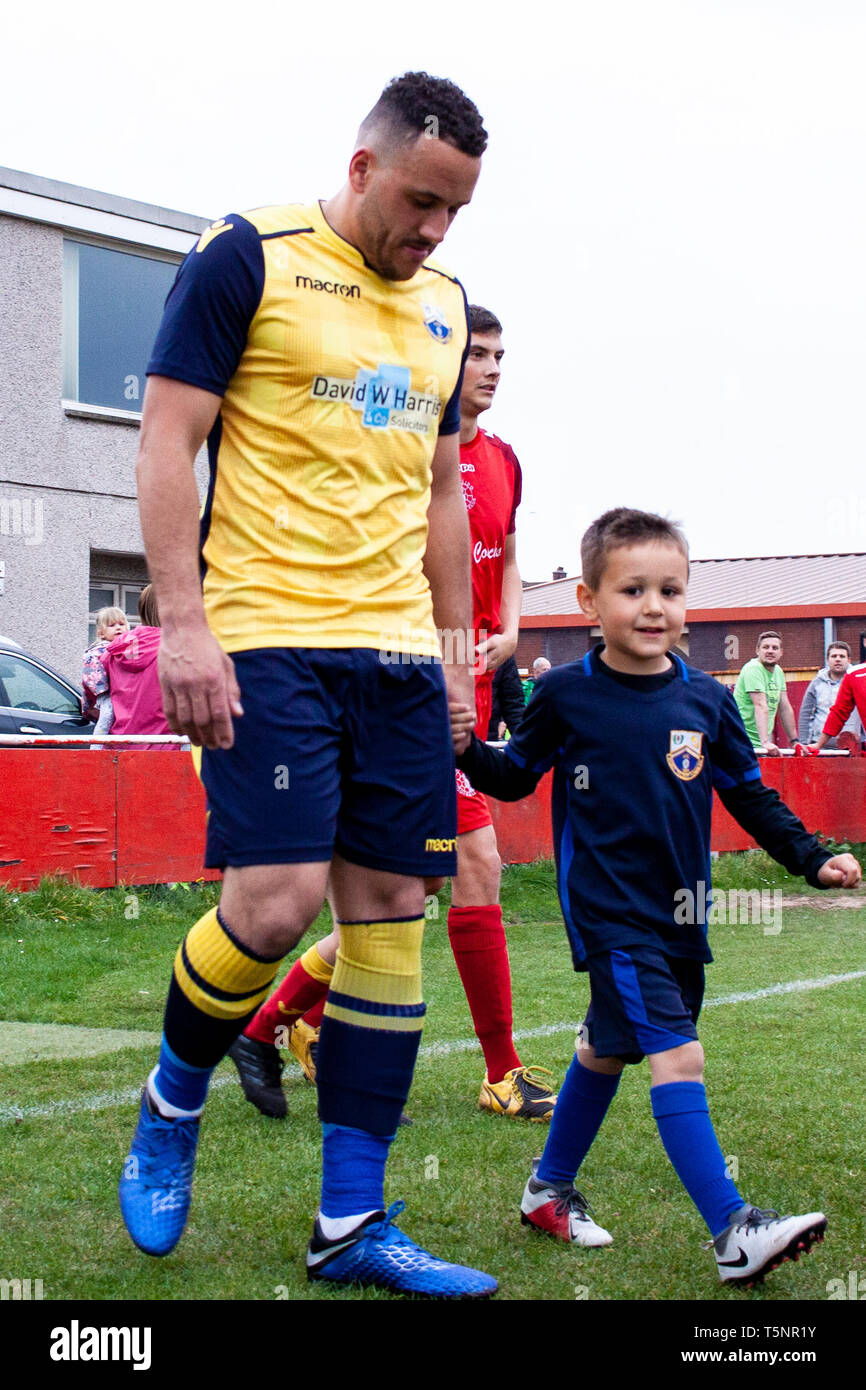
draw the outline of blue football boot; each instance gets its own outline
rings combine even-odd
[[[405,1208],[405,1202],[397,1201],[388,1211],[375,1213],[345,1238],[327,1241],[317,1220],[306,1258],[308,1280],[328,1280],[340,1284],[374,1286],[394,1292],[432,1298],[465,1299],[490,1297],[498,1288],[496,1280],[478,1270],[441,1261],[419,1247],[391,1222]]]
[[[144,1252],[156,1256],[166,1255],[176,1246],[184,1230],[192,1198],[192,1181],[199,1130],[200,1118],[165,1120],[156,1110],[145,1087],[142,1096],[140,1117],[119,1185],[121,1211],[127,1229],[134,1243]]]

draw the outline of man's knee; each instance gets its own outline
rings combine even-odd
[[[232,931],[240,940],[265,957],[275,957],[288,953],[297,943],[320,912],[324,899],[327,877],[327,865],[315,863],[227,868],[221,902],[222,915]]]
[[[452,900],[455,906],[472,906],[498,903],[501,875],[501,862],[493,826],[486,826],[458,837],[458,872],[453,881],[452,890]]]

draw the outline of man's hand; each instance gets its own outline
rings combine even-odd
[[[862,876],[861,866],[855,857],[848,852],[834,857],[824,863],[818,872],[817,876],[822,885],[841,887],[848,889],[855,888],[860,884]]]
[[[165,715],[171,729],[176,733],[189,737],[192,743],[211,749],[232,747],[234,739],[232,717],[243,716],[239,687],[232,662],[206,626],[192,629],[164,629],[159,652],[159,674]]]
[[[768,741],[763,744],[761,751],[768,756],[781,756],[781,751],[775,743]]]
[[[453,747],[456,754],[464,752],[469,745],[471,733],[476,721],[474,678],[467,666],[443,664],[448,697],[449,713],[451,719]]]
[[[476,718],[474,708],[460,702],[449,700],[449,711],[454,749],[457,754],[463,752],[469,745],[471,733],[475,724]]]
[[[517,633],[512,634],[504,632],[490,635],[485,641],[479,642],[475,649],[478,658],[478,662],[480,670],[495,671],[516,651],[518,637]]]

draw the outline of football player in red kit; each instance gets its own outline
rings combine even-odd
[[[499,382],[503,352],[501,323],[489,310],[470,305],[471,340],[461,389],[460,469],[471,534],[474,641],[478,658],[476,668],[476,728],[483,733],[489,726],[493,673],[516,649],[522,590],[516,558],[515,517],[521,494],[521,468],[511,446],[478,427],[478,417],[490,408]],[[484,798],[458,770],[458,871],[452,882],[452,902],[448,916],[449,938],[487,1066],[478,1105],[484,1111],[542,1122],[551,1118],[556,1098],[543,1069],[523,1065],[513,1041],[510,967],[499,899],[501,866],[491,814]],[[247,1097],[265,1114],[285,1116],[279,1045],[288,1043],[309,1079],[314,1080],[318,1027],[340,939],[337,930],[304,953],[231,1049]]]

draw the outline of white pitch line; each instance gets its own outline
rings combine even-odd
[[[771,996],[809,991],[855,980],[866,977],[866,970],[860,970],[808,980],[802,980],[783,983],[746,993],[737,993],[706,1000],[704,1004],[705,1008],[723,1005],[754,1001]]]
[[[75,1099],[53,1101],[34,1106],[0,1105],[0,1123],[27,1119],[89,1112],[131,1104],[139,1099],[142,1087],[132,1087],[121,1091],[107,1092]],[[704,1008],[759,1001],[771,997],[811,991],[866,978],[866,969],[812,979],[798,980],[781,983],[754,991],[731,994],[705,1000]],[[476,1038],[428,1044],[420,1048],[420,1057],[437,1058],[480,1049]],[[520,1041],[577,1031],[579,1024],[563,1022],[514,1032],[514,1039]],[[210,1090],[236,1084],[233,1077],[223,1075],[212,1082]],[[286,1068],[286,1073],[301,1075],[300,1068],[292,1065]]]

